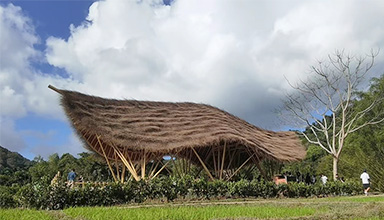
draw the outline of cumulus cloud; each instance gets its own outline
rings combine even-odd
[[[4,7],[0,5],[0,27],[1,31],[0,38],[0,95],[1,102],[0,111],[0,117],[16,119],[25,116],[28,112],[32,112],[44,115],[49,113],[53,116],[58,109],[42,105],[48,100],[54,100],[52,96],[46,94],[36,90],[42,86],[46,79],[51,79],[56,82],[55,76],[41,75],[38,70],[32,69],[31,62],[44,58],[42,52],[35,49],[34,46],[40,42],[39,37],[35,34],[33,25],[30,19],[23,15],[21,8],[10,4]]]
[[[143,100],[188,101],[211,104],[228,111],[258,126],[269,129],[279,129],[273,109],[278,105],[286,90],[291,89],[284,78],[294,81],[305,76],[309,71],[309,67],[337,49],[344,49],[351,54],[364,55],[372,48],[377,49],[384,45],[384,2],[377,0],[366,2],[360,0],[316,1],[237,1],[205,0],[198,1],[178,0],[169,5],[165,5],[159,0],[130,1],[106,0],[93,3],[84,22],[78,26],[70,25],[70,37],[66,39],[51,37],[41,40],[36,34],[29,18],[23,15],[21,8],[11,5],[0,7],[0,65],[0,97],[2,102],[0,114],[2,127],[6,118],[11,121],[31,113],[41,116],[63,120],[64,115],[58,103],[58,95],[45,89],[49,83],[61,88],[79,91],[104,97],[123,98]],[[33,60],[43,60],[56,67],[65,69],[68,74],[67,78],[41,72],[30,65]],[[384,55],[382,51],[376,62],[376,70],[381,70],[384,65]],[[46,43],[47,51],[38,51],[33,47],[39,43]],[[70,146],[81,144],[73,142]],[[48,148],[42,145],[40,150]]]
[[[58,76],[43,73],[32,66],[32,62],[41,62],[44,58],[43,52],[35,49],[35,45],[41,42],[36,34],[31,20],[23,14],[22,8],[9,4],[5,6],[0,6],[0,105],[0,145],[14,151],[22,151],[26,152],[30,143],[26,143],[23,131],[18,130],[15,125],[15,120],[24,118],[31,114],[46,118],[64,119],[64,115],[58,103],[58,96],[52,92],[48,92],[47,85],[51,83],[64,87],[73,86],[77,85],[76,80],[72,79],[64,79]]]
[[[159,4],[155,1],[144,1],[140,2],[107,0],[94,3],[90,8],[87,20],[80,26],[71,28],[71,35],[68,40],[51,37],[47,41],[48,51],[46,55],[49,63],[58,67],[65,68],[74,78],[79,79],[85,86],[83,91],[105,97],[130,98],[150,100],[202,102],[218,106],[261,127],[277,129],[272,110],[277,105],[285,90],[290,89],[283,76],[294,81],[307,72],[311,64],[337,49],[346,49],[352,53],[360,54],[383,45],[384,33],[383,25],[378,22],[384,18],[383,11],[384,4],[379,1],[373,1],[363,6],[361,1],[311,1],[307,2],[297,1],[290,2],[272,1],[197,1],[177,0],[171,6]]]

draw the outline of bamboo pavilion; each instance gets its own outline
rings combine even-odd
[[[305,156],[306,152],[295,132],[276,132],[261,129],[229,113],[209,105],[185,102],[181,103],[107,99],[83,94],[78,92],[58,89],[50,85],[48,87],[61,94],[61,104],[73,127],[87,148],[104,158],[115,180],[123,182],[125,173],[129,172],[135,180],[154,178],[174,160],[167,160],[162,159],[166,156],[183,160],[196,165],[206,172],[210,179],[231,179],[241,168],[252,163],[260,169],[260,164],[263,159],[270,159],[283,162],[302,160]]]

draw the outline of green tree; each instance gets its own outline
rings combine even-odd
[[[384,191],[384,181],[382,177],[384,176],[384,128],[383,123],[375,125],[365,127],[348,137],[346,141],[347,146],[345,150],[345,154],[342,159],[343,163],[343,169],[345,173],[350,174],[351,178],[353,177],[357,178],[364,168],[369,171],[372,180],[373,186],[382,191]],[[355,107],[354,111],[360,111],[372,102],[372,100],[379,100],[384,98],[384,74],[379,78],[373,79],[369,91],[365,92],[359,94],[359,99],[354,106]],[[375,106],[370,112],[360,119],[359,123],[364,123],[364,121],[374,118],[383,118],[384,103]]]

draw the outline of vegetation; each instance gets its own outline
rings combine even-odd
[[[27,208],[57,210],[65,210],[54,212],[12,209],[0,209],[1,216],[9,216],[9,219],[21,219],[28,215],[38,216],[38,219],[56,219],[63,215],[72,217],[77,216],[91,219],[99,217],[83,216],[80,212],[88,213],[86,206],[100,206],[123,205],[153,201],[160,203],[164,201],[185,202],[220,199],[240,199],[270,198],[273,202],[280,201],[273,198],[308,198],[298,199],[297,203],[287,199],[281,200],[293,205],[292,210],[296,210],[299,215],[294,215],[287,211],[288,204],[278,204],[283,214],[269,217],[281,218],[308,215],[323,218],[344,218],[349,219],[355,216],[363,218],[376,216],[383,217],[380,213],[384,213],[383,197],[349,198],[344,196],[362,193],[361,185],[359,177],[363,169],[367,169],[372,181],[371,185],[372,190],[384,192],[384,127],[382,123],[363,127],[352,133],[345,138],[343,153],[339,156],[338,175],[345,178],[345,183],[338,181],[330,181],[324,186],[318,183],[312,185],[303,183],[305,175],[310,174],[332,176],[332,166],[333,156],[324,151],[321,147],[308,141],[303,138],[303,142],[307,149],[307,156],[303,161],[286,164],[265,160],[262,165],[267,174],[267,178],[263,179],[258,170],[253,167],[249,167],[240,172],[234,177],[232,182],[222,181],[207,181],[208,177],[197,167],[193,166],[190,173],[181,172],[184,162],[177,160],[161,172],[158,178],[148,181],[143,180],[135,182],[127,174],[125,184],[114,183],[109,170],[102,158],[92,153],[83,153],[76,157],[69,154],[53,154],[46,160],[40,157],[30,161],[17,154],[0,147],[0,208],[22,207]],[[263,218],[269,216],[261,216],[255,211],[245,210],[241,212],[230,211],[232,207],[220,207],[212,206],[190,211],[190,207],[178,208],[179,214],[175,214],[166,208],[163,214],[164,218],[177,218],[184,215],[185,219],[208,218],[220,218],[251,217],[240,215],[242,213],[253,213],[252,217],[258,217]],[[373,79],[369,91],[356,93],[355,98],[351,103],[351,111],[357,113],[367,108],[373,100],[377,100],[384,97],[384,74],[381,78]],[[363,125],[368,121],[382,117],[384,106],[382,102],[356,120],[356,126]],[[69,188],[65,184],[67,174],[72,167],[87,183],[82,187]],[[286,185],[276,185],[269,180],[273,175],[291,172],[299,182],[291,182]],[[130,216],[130,209],[110,209],[118,216]],[[143,209],[134,209],[144,213],[143,218],[149,213],[157,212],[155,207]],[[342,197],[312,200],[308,197],[343,196]],[[265,211],[276,204],[269,204],[263,208],[259,203],[256,208]],[[61,173],[56,184],[50,182],[59,171]],[[295,204],[303,203],[307,204],[301,210],[297,210]],[[308,137],[312,137],[309,126],[304,132]],[[108,208],[94,208],[95,213],[100,212]],[[196,217],[187,215],[191,211]],[[319,136],[322,142],[327,141]],[[173,172],[176,168],[180,172]],[[263,204],[270,200],[263,200]],[[70,209],[70,207],[84,207]],[[210,212],[218,214],[209,215]],[[370,205],[364,204],[371,201]]]
[[[15,152],[12,152],[1,146],[0,147],[0,174],[5,174],[9,172],[14,172],[20,170],[25,169],[31,166],[32,162]]]
[[[366,197],[358,196],[351,197],[331,197],[311,199],[276,199],[228,200],[194,201],[186,203],[160,204],[135,205],[125,206],[103,207],[78,207],[55,211],[39,211],[27,209],[0,209],[0,215],[6,219],[102,219],[163,219],[183,219],[187,220],[198,219],[263,219],[267,218],[280,219],[377,219],[383,219],[384,215],[384,196],[378,196]]]
[[[282,112],[287,120],[294,120],[300,124],[307,126],[307,130],[301,133],[309,143],[319,146],[325,151],[332,156],[333,164],[333,178],[336,178],[338,171],[338,164],[348,136],[357,131],[370,125],[376,125],[384,122],[384,101],[383,96],[369,95],[359,102],[358,96],[360,92],[360,88],[364,78],[370,71],[373,66],[375,58],[378,55],[373,53],[364,58],[360,58],[347,55],[342,52],[337,51],[335,55],[329,55],[328,61],[319,61],[318,66],[312,66],[312,74],[309,79],[305,81],[301,81],[296,85],[291,86],[296,90],[291,94],[287,95]]]
[[[384,137],[384,123],[364,127],[350,134],[345,140],[343,151],[339,158],[338,171],[339,176],[343,177],[350,180],[358,180],[361,173],[366,169],[371,177],[373,189],[384,192],[384,162]],[[329,177],[333,175],[332,170],[332,166],[333,156],[328,154],[319,146],[303,140],[303,142],[307,148],[307,156],[303,161],[284,165],[283,171],[290,171],[304,173],[310,173],[318,175],[324,174]],[[373,78],[369,91],[357,93],[351,111],[359,112],[364,109],[374,100],[383,99],[384,95],[384,74],[379,78]],[[356,126],[363,124],[373,118],[383,118],[384,103],[376,106],[363,117],[358,120]],[[309,127],[304,132],[311,138],[311,132]]]
[[[15,183],[21,185],[25,184],[31,181],[28,172],[28,168],[32,166],[33,162],[30,161],[19,154],[15,152],[12,152],[0,146],[0,187],[5,185],[9,186]]]
[[[20,219],[37,220],[53,220],[57,218],[52,217],[48,212],[42,211],[33,210],[25,209],[0,209],[0,217],[1,215],[3,219],[16,220]]]
[[[308,185],[304,183],[294,183],[278,185],[271,182],[253,180],[251,181],[243,179],[235,182],[219,181],[210,181],[203,179],[194,179],[188,175],[183,178],[168,177],[157,178],[149,181],[139,181],[131,180],[124,183],[88,183],[83,186],[79,186],[72,188],[68,187],[64,182],[52,185],[47,185],[43,182],[30,184],[20,187],[4,187],[0,188],[0,205],[5,208],[14,207],[19,207],[56,210],[70,207],[87,206],[103,206],[118,205],[136,203],[142,203],[148,201],[186,201],[220,199],[224,198],[228,199],[243,198],[276,198],[281,197],[290,198],[336,196],[356,195],[362,193],[361,184],[358,182],[328,182],[325,186],[319,183],[312,185]]]
[[[243,217],[274,218],[295,217],[312,215],[317,211],[313,208],[294,206],[282,206],[278,208],[274,205],[260,205],[256,207],[248,205],[224,205],[220,206],[216,205],[217,206],[207,206],[203,207],[199,206],[165,207],[154,207],[135,209],[125,209],[117,207],[115,208],[96,208],[92,209],[88,208],[73,208],[65,210],[64,213],[72,217],[85,217],[91,219],[107,219],[111,218],[116,219],[170,219],[187,219],[206,220],[216,218]],[[110,215],[110,211],[114,212],[113,216]]]

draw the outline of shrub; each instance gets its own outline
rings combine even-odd
[[[13,208],[18,206],[19,205],[17,201],[14,197],[15,193],[19,190],[19,187],[16,186],[14,187],[0,186],[0,208]]]
[[[4,186],[0,187],[0,207],[14,207],[19,206],[40,209],[62,209],[67,207],[80,206],[103,206],[129,203],[133,202],[140,203],[150,199],[157,199],[166,198],[168,202],[178,198],[184,198],[187,196],[206,199],[227,197],[231,197],[235,198],[240,197],[258,197],[269,198],[278,196],[291,197],[289,198],[331,195],[355,195],[362,192],[361,184],[357,182],[329,182],[325,185],[319,184],[311,185],[307,185],[303,183],[293,183],[276,185],[272,182],[259,181],[255,180],[250,181],[243,179],[235,182],[219,181],[208,181],[204,179],[193,179],[190,177],[183,178],[169,177],[162,177],[148,181],[139,181],[131,180],[125,183],[87,184],[82,187],[68,188],[63,182],[55,186],[51,186],[41,183],[28,184],[20,188]]]
[[[45,204],[45,208],[48,209],[55,210],[62,209],[68,206],[68,205],[72,206],[72,202],[71,204],[69,200],[68,188],[67,188],[64,183],[53,186],[49,186],[47,190],[42,192],[47,193],[46,199],[47,199],[43,205]]]
[[[250,195],[251,189],[249,181],[244,179],[239,180],[241,181],[234,182],[231,184],[230,189],[230,195],[236,197],[247,197],[247,195]]]
[[[212,197],[223,197],[227,196],[228,192],[228,185],[226,181],[220,180],[214,180],[216,181],[208,182],[207,184],[207,188],[210,199]]]
[[[199,198],[203,198],[209,199],[210,197],[208,191],[208,182],[204,179],[197,179],[192,182],[192,191],[193,195]]]
[[[40,183],[35,183],[37,184],[26,184],[25,186],[21,187],[16,196],[18,200],[18,201],[23,207],[30,208],[45,209],[48,205],[47,206],[48,196],[48,186],[45,185]]]

